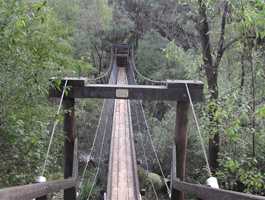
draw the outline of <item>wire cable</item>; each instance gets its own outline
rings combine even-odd
[[[104,78],[109,76],[111,71],[112,71],[112,67],[109,67],[107,71],[102,75],[93,79],[86,79],[88,80],[86,81],[91,83],[92,82],[96,82],[102,79],[104,79]]]
[[[157,152],[155,148],[151,134],[150,129],[147,123],[146,116],[145,117],[143,106],[141,101],[139,101],[139,103],[141,107],[143,114],[144,118],[144,122],[145,122],[147,128],[147,132],[149,137],[153,152],[154,152],[156,159],[160,169],[161,174],[162,174],[165,186],[166,186],[169,197],[171,197],[171,193],[170,189],[167,184],[166,182],[166,178],[162,168],[162,166],[158,157]]]
[[[212,174],[209,163],[207,155],[205,146],[201,132],[201,130],[199,124],[198,119],[195,112],[194,105],[192,101],[192,100],[189,88],[187,83],[185,83],[186,88],[189,99],[191,105],[192,111],[196,126],[200,140],[201,145],[203,152],[204,157],[205,159],[207,170],[208,173],[211,178]]]
[[[138,119],[139,112],[137,108],[136,109],[136,118],[138,129],[138,133],[141,133],[139,134],[140,136],[141,146],[142,148],[145,161],[146,170],[148,174],[150,173],[149,169],[148,160],[146,155],[146,151],[144,145],[143,139],[143,135],[141,131],[140,122],[139,117]],[[154,184],[152,180],[153,179],[149,179],[149,180],[151,184],[152,188],[157,200],[159,200],[157,192],[154,186]]]
[[[147,81],[155,85],[166,85],[166,81],[154,80],[150,78],[149,78],[144,75],[136,68],[135,63],[132,62],[131,64],[133,67],[133,69],[137,75],[145,81]]]
[[[46,154],[44,163],[42,169],[41,176],[43,176],[44,175],[47,164],[48,159],[50,151],[50,150],[53,140],[55,132],[55,130],[59,121],[57,118],[58,114],[59,115],[62,105],[63,100],[65,93],[66,88],[67,86],[68,80],[65,80],[65,85],[64,83],[63,91],[61,96],[60,101],[56,114],[56,120],[54,122],[51,135],[48,147]]]
[[[96,82],[100,80],[106,78],[104,77],[109,77],[111,73],[113,66],[113,49],[111,49],[111,59],[109,67],[107,71],[102,75],[93,79],[88,79],[87,82]]]
[[[149,78],[144,75],[137,69],[135,64],[134,59],[131,60],[131,64],[133,68],[133,69],[136,73],[137,75],[143,79],[152,83],[156,85],[166,85],[166,81],[156,80],[152,80],[154,79]],[[132,49],[132,58],[134,58],[134,52]]]
[[[105,107],[105,100],[104,98],[103,106],[101,110],[100,116],[97,126],[96,132],[93,140],[92,147],[89,149],[91,149],[88,157],[89,159],[87,159],[86,164],[81,177],[80,180],[81,180],[79,186],[79,188],[81,188],[84,178],[87,168],[88,168],[89,160],[91,158],[93,152],[94,152],[96,140],[98,136],[100,124],[103,114],[103,111]]]
[[[105,141],[106,132],[108,119],[110,117],[106,117],[105,126],[104,128],[104,132],[101,145],[99,158],[99,162],[96,173],[93,180],[91,188],[89,192],[89,194],[87,200],[89,200],[93,190],[95,186],[96,182],[99,172],[102,159],[103,149]]]
[[[144,111],[143,109],[142,102],[138,101],[137,101],[140,106],[141,107],[144,118],[145,123],[147,130],[152,146],[153,149],[157,160],[159,165],[160,170],[164,180],[165,185],[167,189],[167,194],[168,192],[169,197],[171,197],[171,192],[166,182],[166,179],[159,160],[157,154],[155,150],[151,136],[149,127],[148,126]],[[138,109],[136,115],[137,119],[139,132],[141,133],[141,139],[143,143],[143,137],[142,134],[142,133],[140,128],[138,116],[139,114]],[[147,169],[148,167],[148,163],[145,151],[145,150],[144,146],[142,142],[142,146],[144,152],[144,156],[147,164]],[[154,187],[153,183],[151,183],[155,193],[156,193],[156,197],[158,198],[157,194]],[[133,73],[133,77],[135,84],[136,82],[136,80],[134,72]],[[130,64],[133,65],[133,68],[136,69],[135,64],[133,63]],[[133,56],[133,51],[132,54]],[[149,172],[149,169],[148,170]]]

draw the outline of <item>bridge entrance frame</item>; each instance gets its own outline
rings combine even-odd
[[[65,170],[64,172],[65,178],[71,177],[71,172],[73,167],[74,153],[74,143],[76,136],[74,132],[74,106],[75,98],[93,98],[114,99],[147,100],[151,101],[155,100],[176,101],[176,106],[175,132],[174,134],[175,142],[174,147],[176,150],[175,156],[174,171],[176,171],[176,176],[180,181],[184,181],[185,179],[187,139],[188,119],[188,113],[190,106],[189,100],[186,88],[186,84],[188,85],[193,102],[199,102],[203,100],[203,84],[201,81],[185,80],[167,80],[165,85],[161,86],[153,85],[126,85],[86,84],[87,78],[75,78],[68,77],[61,79],[61,88],[67,80],[69,89],[67,97],[63,100],[66,110],[70,108],[71,112],[65,114],[64,123],[66,139],[65,144]],[[129,45],[113,45],[113,51],[117,61],[121,64],[126,62],[126,61],[130,55]],[[64,191],[65,195],[64,200],[73,200],[76,192],[75,188],[71,188]],[[171,197],[172,199],[183,200],[184,198],[184,193],[173,188]],[[54,87],[50,89],[49,96],[55,98],[60,98],[62,90],[59,90]]]

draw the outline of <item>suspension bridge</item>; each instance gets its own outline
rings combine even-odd
[[[50,87],[50,97],[59,98],[60,101],[56,115],[60,113],[60,109],[64,108],[64,130],[65,134],[64,149],[64,180],[46,181],[44,175],[58,120],[54,122],[47,152],[40,176],[36,182],[31,184],[0,189],[0,200],[28,200],[32,199],[43,200],[48,199],[48,194],[63,191],[63,200],[74,200],[79,199],[82,192],[82,186],[86,181],[86,172],[89,167],[88,159],[82,172],[78,174],[78,138],[75,128],[75,99],[82,98],[100,98],[104,100],[94,139],[90,151],[89,157],[94,156],[96,160],[96,171],[91,181],[92,185],[85,199],[91,199],[91,195],[98,179],[105,184],[102,199],[107,200],[141,200],[143,195],[138,178],[138,167],[137,158],[141,157],[143,161],[142,165],[146,172],[150,172],[148,157],[152,156],[157,163],[169,199],[176,200],[185,200],[185,194],[191,194],[198,199],[209,200],[265,200],[265,197],[231,191],[220,189],[216,180],[212,175],[209,165],[206,152],[201,135],[200,128],[193,105],[203,100],[203,83],[199,81],[181,80],[154,81],[142,75],[136,68],[134,50],[127,45],[121,44],[112,46],[109,70],[102,76],[92,80],[85,78],[72,78],[68,77],[61,80],[60,88]],[[160,161],[152,139],[152,135],[143,109],[142,100],[160,100],[176,102],[176,113],[174,139],[172,146],[171,174],[165,174]],[[188,118],[188,114],[190,107],[194,117],[204,156],[209,177],[207,185],[189,183],[185,182]],[[154,183],[150,179],[150,185],[155,195],[155,200],[159,199]],[[138,86],[139,81],[144,84]],[[52,78],[52,82],[58,79]]]

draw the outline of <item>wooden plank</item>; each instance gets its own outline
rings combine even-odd
[[[64,117],[64,130],[65,134],[64,149],[64,178],[68,178],[73,176],[74,153],[75,136],[74,129],[75,125],[74,108],[74,99],[68,99],[68,98],[63,100],[63,104],[65,112]],[[64,190],[64,200],[75,200],[76,198],[76,188],[74,187]]]
[[[167,86],[133,85],[115,85],[93,84],[87,85],[83,87],[72,87],[68,94],[68,97],[73,98],[105,98],[116,99],[114,98],[121,99],[134,99],[155,100],[159,100],[182,101],[189,101],[185,85],[187,83],[189,87],[191,95],[193,102],[203,101],[203,85],[201,82],[187,81],[184,82],[180,82],[172,84],[169,83]],[[116,95],[116,91],[121,89],[128,90],[128,97],[119,97]],[[55,97],[59,98],[62,92],[52,88],[50,90],[50,97]]]
[[[190,108],[189,102],[177,102],[176,114],[175,135],[176,155],[176,176],[182,181],[184,180],[186,172],[186,160],[187,140],[188,119],[188,114],[189,106]],[[179,191],[177,192],[176,193],[176,199],[179,200],[184,200],[184,193]]]
[[[108,200],[112,199],[119,200],[135,200],[140,198],[138,196],[139,192],[139,185],[136,180],[137,176],[136,163],[134,148],[133,138],[131,130],[131,124],[130,111],[129,104],[127,100],[116,100],[115,103],[113,127],[112,133],[111,150],[110,158],[109,165],[110,163],[109,170],[108,179],[107,198]],[[125,69],[120,67],[118,74],[118,83],[127,83]]]
[[[3,200],[27,200],[36,198],[44,196],[50,193],[58,192],[58,191],[76,186],[76,179],[72,178],[69,178],[69,179],[53,181],[43,183],[31,184],[22,186],[18,186],[4,189],[0,189],[0,199]]]
[[[216,189],[201,185],[188,183],[180,181],[176,179],[173,182],[173,187],[178,190],[187,193],[196,195],[199,198],[205,200],[265,200],[265,197],[254,195],[243,193],[225,190],[220,189]]]

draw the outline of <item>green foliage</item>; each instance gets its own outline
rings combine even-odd
[[[96,200],[100,198],[100,186],[99,188],[96,184],[93,188],[93,183],[94,173],[96,173],[96,170],[90,170],[89,169],[88,174],[92,174],[88,176],[87,176],[82,184],[82,185],[80,189],[80,194],[79,199],[82,200],[87,200],[89,195],[90,195],[90,198],[88,199],[95,200]]]
[[[257,160],[253,159],[246,158],[239,161],[226,157],[221,163],[221,168],[217,175],[219,179],[219,180],[223,186],[232,190],[234,190],[251,193],[256,194],[264,195],[262,191],[264,191],[265,187],[264,182],[264,173],[261,172],[257,167]]]
[[[258,118],[263,119],[265,118],[265,106],[263,106],[257,110],[256,114]]]
[[[39,175],[41,167],[47,146],[47,141],[49,138],[49,130],[54,117],[55,110],[48,103],[47,98],[49,83],[48,79],[53,76],[62,76],[65,74],[75,74],[75,66],[84,67],[89,66],[82,61],[75,60],[72,55],[72,47],[69,41],[69,33],[65,25],[57,18],[55,13],[48,7],[46,1],[30,1],[0,0],[0,41],[1,45],[0,54],[0,85],[1,89],[0,102],[1,106],[0,121],[1,155],[1,160],[6,160],[0,164],[1,174],[1,186],[5,186],[15,184],[32,182],[34,176]],[[48,170],[57,171],[61,171],[62,149],[63,134],[59,130],[52,148],[52,154],[49,160]]]
[[[152,31],[147,33],[141,41],[140,40],[139,47],[137,53],[137,65],[141,72],[148,77],[155,79],[161,80],[170,79],[181,79],[198,78],[198,70],[197,66],[201,64],[201,61],[199,57],[195,52],[191,50],[185,51],[180,47],[177,46],[174,40],[173,41],[169,41],[163,38],[155,31]]]
[[[252,0],[250,1],[245,1],[241,2],[242,4],[245,3],[242,6],[244,10],[243,14],[244,18],[244,20],[243,22],[246,28],[250,29],[254,29],[255,32],[257,37],[261,37],[264,38],[265,36],[265,27],[264,29],[265,21],[265,8],[264,1],[262,0]]]

